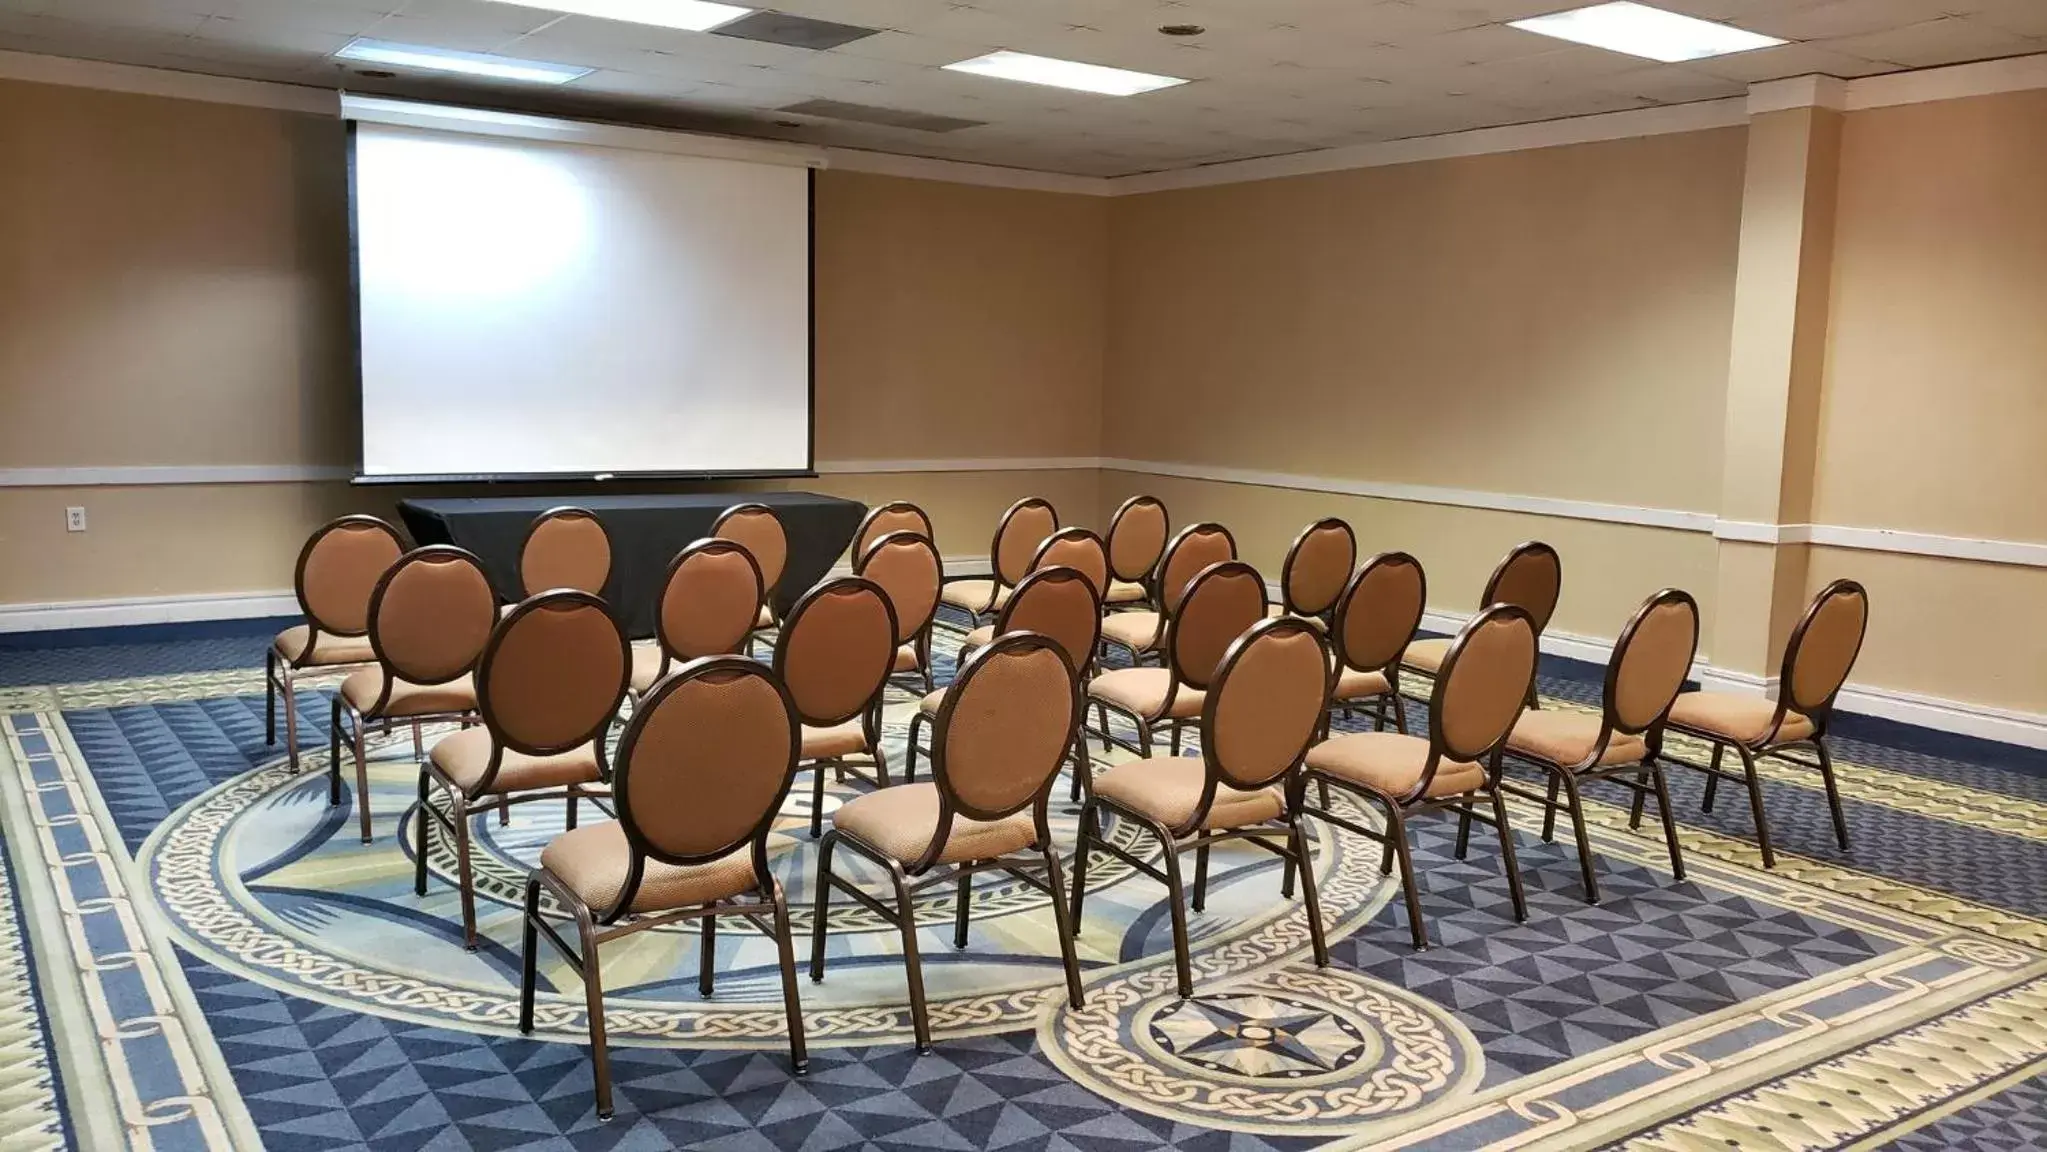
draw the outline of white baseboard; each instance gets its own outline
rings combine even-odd
[[[294,593],[288,591],[149,597],[0,605],[0,633],[175,623],[300,615],[300,608]]]

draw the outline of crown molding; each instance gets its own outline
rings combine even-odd
[[[0,80],[12,80],[327,115],[339,115],[340,94],[337,89],[231,78],[201,73],[13,51],[0,51]]]
[[[2043,53],[1859,78],[1846,83],[1845,109],[1855,111],[2047,88],[2047,53]]]
[[[826,148],[826,166],[839,171],[956,183],[995,188],[1102,197],[1115,195],[1113,179],[1084,176],[846,148]]]
[[[1838,112],[1846,109],[1849,83],[1838,78],[1818,73],[1784,79],[1750,84],[1746,100],[1746,114],[1751,117],[1771,112],[1804,108],[1819,108]]]

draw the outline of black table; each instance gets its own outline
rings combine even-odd
[[[613,551],[612,571],[603,595],[631,637],[653,636],[657,602],[669,562],[688,543],[708,535],[718,514],[736,503],[757,502],[772,508],[782,520],[788,539],[788,556],[781,579],[771,596],[782,613],[827,573],[850,542],[866,509],[858,502],[806,492],[764,492],[621,496],[438,498],[403,500],[398,507],[413,540],[421,545],[449,542],[477,554],[500,597],[511,603],[521,598],[519,555],[531,520],[549,508],[570,504],[594,511],[609,533]]]

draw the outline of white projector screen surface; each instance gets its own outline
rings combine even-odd
[[[495,137],[364,122],[354,126],[353,176],[364,476],[584,476],[639,473],[744,474],[806,472],[811,466],[810,176],[806,167],[611,147]]]

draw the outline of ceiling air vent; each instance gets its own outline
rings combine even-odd
[[[779,108],[779,112],[938,133],[949,132],[980,125],[986,122],[827,99],[813,99]]]
[[[875,29],[762,10],[715,28],[712,34],[812,50],[830,49],[875,34]]]

